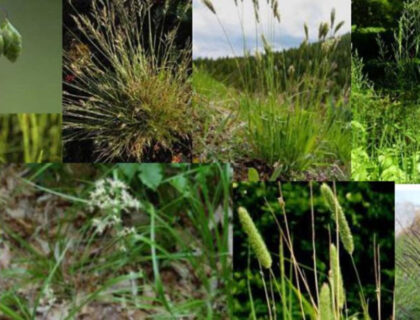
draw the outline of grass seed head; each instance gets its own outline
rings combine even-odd
[[[336,197],[331,189],[327,184],[323,183],[321,187],[321,192],[328,207],[333,214],[332,218],[336,221],[336,213],[337,215],[338,226],[339,234],[340,238],[346,251],[351,255],[354,250],[354,246],[353,237],[347,221],[343,211]]]
[[[211,1],[209,0],[202,0],[205,6],[214,14],[216,14],[216,11]]]
[[[334,244],[330,244],[330,272],[331,270],[330,278],[330,282],[332,290],[333,290],[336,303],[341,310],[344,306],[345,298],[345,294],[342,277],[339,259],[337,250]]]
[[[261,236],[253,221],[248,212],[244,207],[239,207],[238,210],[239,219],[243,229],[247,235],[251,246],[259,261],[264,268],[270,268],[272,264],[272,259],[264,241]]]
[[[324,283],[321,288],[320,297],[319,316],[318,320],[332,320],[334,319],[333,314],[331,298],[331,293],[330,288],[327,283]]]

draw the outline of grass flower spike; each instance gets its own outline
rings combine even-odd
[[[321,187],[321,192],[324,198],[327,205],[333,214],[334,214],[333,218],[335,221],[335,212],[338,216],[338,226],[340,238],[346,251],[351,255],[354,250],[354,244],[352,235],[348,223],[346,219],[343,211],[336,197],[331,189],[328,185],[324,183]]]
[[[263,239],[262,238],[255,225],[247,210],[242,207],[238,208],[239,219],[243,229],[248,236],[250,244],[258,259],[262,266],[267,269],[271,267],[272,263],[272,259],[270,254]]]
[[[320,297],[319,315],[318,319],[321,320],[332,320],[333,318],[332,306],[331,299],[331,292],[329,287],[327,283],[324,283],[321,288]]]
[[[330,282],[332,289],[334,293],[334,297],[337,306],[341,309],[343,308],[345,300],[345,295],[342,277],[340,266],[340,263],[338,257],[338,253],[336,248],[333,243],[330,246],[330,268],[331,272],[330,277]]]

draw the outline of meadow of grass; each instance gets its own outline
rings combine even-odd
[[[61,162],[61,114],[4,114],[0,116],[0,163],[25,163],[48,162]]]
[[[229,219],[230,211],[229,206],[231,171],[229,165],[177,165],[141,164],[98,165],[82,164],[70,165],[48,164],[47,165],[5,166],[0,168],[0,318],[19,320],[24,319],[218,319],[229,317],[231,296],[228,292],[231,279],[231,247]]]
[[[351,99],[353,115],[353,126],[352,175],[353,180],[371,180],[393,181],[404,183],[420,181],[420,130],[417,122],[420,117],[420,28],[420,0],[410,0],[405,3],[397,28],[394,32],[393,44],[387,45],[378,37],[379,48],[377,63],[382,66],[384,74],[381,80],[371,81],[364,73],[364,61],[356,52],[352,59],[352,84]]]
[[[64,57],[65,88],[64,97],[64,139],[67,145],[83,146],[80,142],[87,143],[78,159],[72,151],[66,152],[73,162],[85,157],[90,161],[115,162],[140,162],[146,160],[152,160],[158,162],[170,162],[173,156],[184,157],[184,161],[189,159],[191,153],[190,140],[191,128],[190,105],[191,90],[189,81],[191,53],[190,35],[181,32],[180,25],[191,19],[191,1],[180,2],[162,1],[164,2],[133,0],[93,0],[88,8],[81,12],[70,2],[68,15],[72,17],[66,29],[68,42]],[[169,158],[152,158],[162,148],[170,153]]]
[[[316,320],[369,319],[391,319],[393,314],[394,258],[394,215],[393,211],[394,187],[392,183],[353,183],[321,184],[311,182],[307,183],[236,183],[234,195],[236,210],[234,240],[234,279],[235,315],[240,319],[312,319]]]
[[[335,21],[335,12],[333,9],[329,22],[320,24],[318,42],[309,44],[307,25],[303,29],[306,38],[298,48],[277,52],[273,48],[272,44],[275,40],[275,32],[271,28],[268,35],[260,33],[260,29],[256,26],[257,41],[264,47],[263,51],[250,52],[245,43],[241,57],[219,59],[214,61],[207,59],[198,59],[194,61],[193,86],[194,90],[193,107],[195,115],[198,119],[194,135],[193,148],[195,161],[203,162],[216,160],[229,161],[238,169],[239,175],[246,171],[246,167],[254,167],[263,178],[303,178],[314,177],[318,179],[325,179],[329,177],[344,179],[349,176],[350,162],[351,117],[348,102],[350,66],[350,36],[336,36],[343,23]],[[210,1],[203,1],[209,7],[209,14],[217,14],[217,10]],[[270,1],[273,11],[273,19],[277,19],[277,1]],[[257,24],[260,18],[258,6],[254,6]],[[242,9],[240,1],[237,5],[238,13]]]

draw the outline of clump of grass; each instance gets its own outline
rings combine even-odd
[[[86,16],[75,12],[74,19],[80,36],[74,35],[77,42],[73,49],[65,53],[64,62],[65,72],[72,77],[71,81],[65,83],[67,89],[64,93],[64,123],[65,141],[94,140],[94,152],[98,160],[109,161],[116,159],[141,161],[145,149],[156,144],[170,150],[174,143],[189,136],[191,127],[190,106],[191,91],[188,76],[190,69],[190,44],[181,50],[176,43],[180,23],[172,25],[166,22],[166,17],[157,20],[153,13],[153,1],[127,0],[93,0],[91,16]],[[181,8],[185,11],[189,10],[191,3],[187,2]],[[168,30],[168,25],[173,26]]]
[[[1,130],[0,137],[0,163],[18,162],[23,163],[50,162],[61,162],[61,115],[57,114],[10,114],[10,115],[0,115],[0,126]]]

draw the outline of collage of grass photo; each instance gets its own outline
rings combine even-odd
[[[420,320],[420,103],[420,0],[42,0],[4,0],[0,2],[0,320],[229,320]]]

